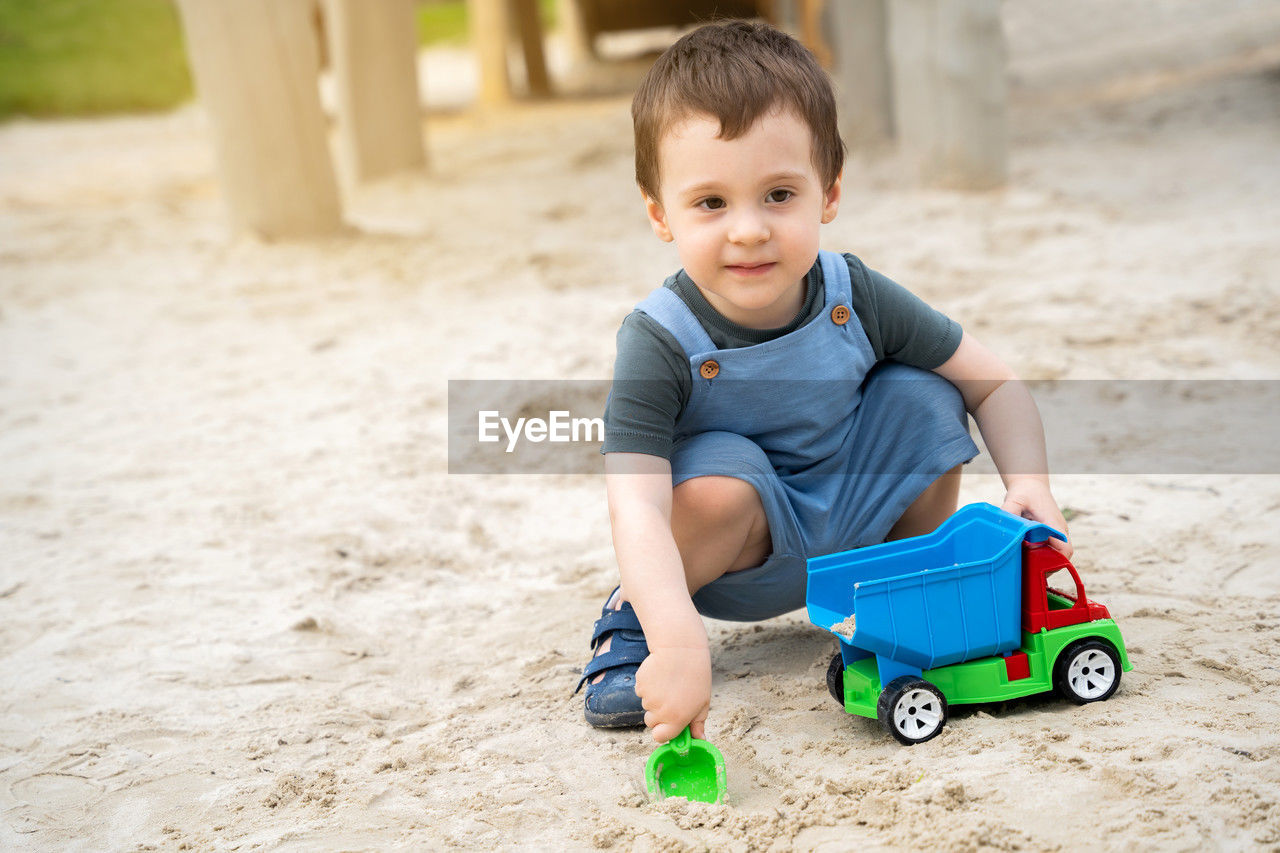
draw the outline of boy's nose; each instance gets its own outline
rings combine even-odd
[[[753,245],[765,242],[770,238],[769,228],[763,217],[753,212],[743,212],[734,218],[730,225],[728,236],[730,242],[741,245]]]

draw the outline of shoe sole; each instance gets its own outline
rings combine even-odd
[[[639,727],[644,725],[644,712],[625,711],[610,713],[600,713],[584,710],[585,718],[590,725],[596,728],[622,728]]]

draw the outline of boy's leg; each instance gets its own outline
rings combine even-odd
[[[681,556],[691,594],[724,574],[760,565],[771,553],[771,539],[767,518],[757,490],[747,481],[725,476],[702,476],[689,479],[673,489],[672,532]],[[956,511],[963,465],[957,465],[930,484],[905,511],[889,532],[887,539],[892,540],[930,533]],[[626,599],[624,591],[610,603],[615,607]]]
[[[725,574],[761,565],[770,554],[772,543],[766,514],[758,493],[749,482],[729,476],[703,476],[690,479],[673,489],[672,533],[681,555],[690,595]]]
[[[771,553],[772,541],[763,505],[754,486],[743,480],[725,476],[700,476],[683,482],[673,490],[672,532],[681,556],[691,594],[724,574],[760,565]],[[956,511],[963,465],[957,465],[930,484],[903,513],[886,538],[892,540],[930,533]],[[615,609],[626,599],[625,590],[620,590],[608,604]]]
[[[958,465],[942,475],[923,491],[892,527],[885,540],[896,540],[931,533],[957,509],[962,466]]]
[[[672,502],[672,533],[681,556],[690,594],[727,573],[761,565],[771,552],[772,542],[763,505],[754,486],[743,480],[725,476],[702,476],[689,479],[674,488]],[[606,605],[617,610],[627,599],[625,590],[620,589]],[[596,654],[608,651],[610,638],[605,637]],[[603,678],[603,673],[592,681],[597,682]]]

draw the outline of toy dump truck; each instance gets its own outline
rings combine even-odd
[[[831,662],[827,677],[829,690],[847,712],[876,719],[902,744],[922,743],[942,732],[950,705],[1002,701],[1054,689],[1071,702],[1082,704],[1108,699],[1118,687],[1122,672],[1131,670],[1120,631],[1104,606],[1088,600],[1074,566],[1046,540],[1065,536],[1048,526],[1014,516],[988,504],[971,504],[958,511],[931,534],[808,559],[807,607],[810,621],[836,635],[840,649]]]

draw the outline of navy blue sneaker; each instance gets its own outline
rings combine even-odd
[[[644,710],[635,691],[635,675],[641,662],[648,656],[649,650],[638,618],[629,602],[624,602],[618,610],[609,609],[616,588],[606,601],[601,618],[595,622],[590,644],[593,650],[597,649],[606,637],[611,637],[609,650],[594,656],[585,666],[575,694],[586,684],[585,718],[593,727],[614,728],[642,726],[644,722]],[[603,672],[603,678],[597,683],[590,683],[593,678]]]

